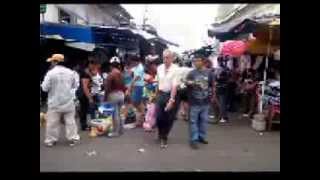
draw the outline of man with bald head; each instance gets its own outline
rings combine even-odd
[[[177,65],[173,64],[174,54],[170,50],[166,49],[163,53],[163,63],[157,69],[157,76],[156,78],[158,82],[157,97],[157,120],[158,134],[160,142],[160,148],[167,148],[167,141],[169,133],[173,125],[173,122],[176,116],[177,106],[176,100],[177,86],[176,74],[178,67]]]

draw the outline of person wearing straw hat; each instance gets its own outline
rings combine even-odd
[[[60,54],[53,54],[49,59],[48,57],[47,62],[51,63],[52,67],[47,73],[41,86],[44,92],[48,92],[48,103],[47,122],[45,138],[45,144],[49,147],[54,146],[58,140],[59,136],[60,123],[60,119],[63,118],[65,123],[66,131],[66,137],[70,142],[70,146],[74,146],[80,139],[78,132],[77,125],[75,119],[75,109],[74,96],[72,92],[72,89],[76,88],[77,84],[76,77],[73,71],[63,66],[64,59],[64,55]]]

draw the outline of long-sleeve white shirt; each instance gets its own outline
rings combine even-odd
[[[74,106],[74,102],[73,99],[74,97],[73,90],[77,88],[77,78],[74,72],[71,70],[62,66],[57,65],[47,73],[41,86],[42,86],[43,91],[48,92],[48,108],[50,109],[54,109],[58,111],[69,111],[73,110]]]

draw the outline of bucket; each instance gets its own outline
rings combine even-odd
[[[266,122],[264,118],[264,115],[262,114],[257,114],[252,121],[252,128],[257,131],[265,131],[266,129]]]

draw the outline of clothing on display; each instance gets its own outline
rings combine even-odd
[[[252,68],[255,70],[257,70],[259,68],[263,61],[263,56],[257,56],[256,59],[255,63]]]
[[[265,88],[265,92],[264,103],[266,105],[279,105],[280,103],[280,81],[275,81],[273,80],[268,82]]]

